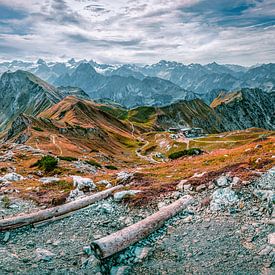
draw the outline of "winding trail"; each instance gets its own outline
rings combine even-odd
[[[51,135],[50,137],[52,141],[52,142],[60,152],[59,154],[62,155],[63,153],[62,148],[57,144],[55,139],[56,137],[56,135]]]
[[[159,162],[152,158],[154,157],[150,156],[145,156],[140,153],[140,151],[142,151],[149,143],[149,141],[145,141],[147,142],[140,148],[138,150],[137,148],[135,152],[138,157],[145,160],[150,162],[151,163],[161,163]]]

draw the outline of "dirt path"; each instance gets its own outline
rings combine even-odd
[[[138,157],[147,161],[151,163],[161,163],[159,162],[154,159],[153,158],[151,155],[149,156],[142,155],[140,152],[147,146],[149,145],[149,141],[146,141],[144,145],[140,148],[138,150],[137,148],[135,152]]]
[[[56,137],[56,135],[51,135],[50,138],[51,136],[52,143],[56,146],[59,151],[59,154],[62,155],[63,153],[62,148],[57,144],[55,139]]]

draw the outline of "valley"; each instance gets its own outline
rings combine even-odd
[[[5,72],[0,81],[1,130],[0,137],[0,247],[0,274],[7,274],[170,274],[173,269],[178,273],[202,273],[204,269],[209,273],[217,274],[223,270],[248,274],[274,271],[274,243],[272,230],[274,223],[274,176],[275,156],[274,93],[256,88],[241,88],[234,91],[220,92],[209,105],[202,98],[181,96],[179,90],[169,90],[180,95],[179,99],[153,102],[155,89],[152,85],[146,105],[125,104],[117,98],[125,99],[132,93],[118,95],[116,89],[110,92],[117,95],[91,99],[90,85],[103,85],[92,78],[84,72],[87,68],[95,74],[91,65],[80,64],[75,76],[67,78],[82,82],[87,78],[91,80],[86,88],[75,82],[62,84],[75,86],[56,87],[27,71]],[[120,249],[118,243],[130,242],[124,249]],[[102,256],[106,249],[109,253],[107,257]],[[158,90],[167,95],[160,85]],[[100,248],[99,242],[107,243]],[[147,84],[152,81],[144,78]]]

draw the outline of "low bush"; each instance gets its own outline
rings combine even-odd
[[[41,188],[45,190],[50,190],[57,191],[61,190],[65,192],[67,192],[73,189],[73,184],[64,180],[58,180],[60,181],[55,181],[50,183],[44,184],[43,184]]]
[[[31,168],[33,167],[37,167],[45,171],[46,172],[50,172],[57,168],[58,162],[58,161],[55,157],[49,156],[43,156],[42,158],[33,164],[32,163]]]
[[[198,155],[202,154],[204,152],[199,148],[191,148],[189,149],[188,149],[172,153],[168,156],[171,159],[175,159],[179,158],[183,156],[187,156]]]
[[[107,165],[104,167],[110,170],[117,170],[119,169],[115,166],[111,165]]]
[[[72,162],[73,161],[77,161],[78,159],[74,157],[68,156],[59,156],[57,157],[61,160]]]
[[[94,160],[86,160],[85,163],[86,163],[93,166],[100,168],[102,167],[102,165]]]
[[[31,128],[37,131],[41,132],[45,131],[39,127],[35,126],[34,126]]]
[[[5,196],[2,197],[2,201],[4,209],[5,208],[9,208],[9,207],[11,204],[10,198],[9,197],[5,195]]]

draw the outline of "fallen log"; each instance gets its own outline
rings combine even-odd
[[[180,212],[193,202],[193,198],[190,196],[184,196],[173,203],[165,207],[161,208],[161,210],[150,216],[130,226],[116,232],[110,235],[94,241],[91,244],[91,246],[97,256],[102,259],[106,258],[126,248],[142,239],[147,236],[151,233],[159,228],[164,225],[165,221],[174,216]]]
[[[38,211],[34,213],[26,214],[22,214],[12,217],[0,220],[0,232],[25,226],[43,221],[50,220],[50,219],[55,220],[56,217],[63,216],[65,217],[67,213],[71,213],[75,211],[88,206],[98,201],[106,198],[112,194],[116,190],[123,188],[122,184],[97,193],[62,205],[46,209]]]

